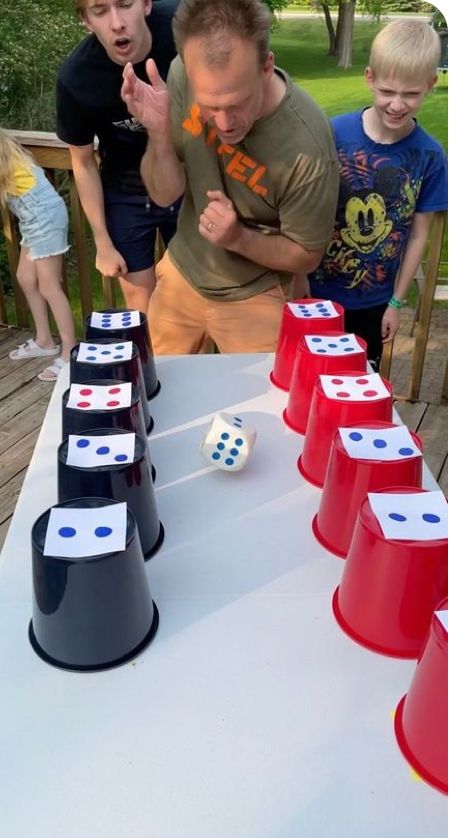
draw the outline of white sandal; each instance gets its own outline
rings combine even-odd
[[[42,372],[38,374],[37,378],[42,381],[51,382],[55,382],[57,379],[60,373],[64,368],[68,362],[63,360],[60,358],[56,358],[54,362],[43,370]]]
[[[9,358],[12,360],[17,360],[28,359],[38,357],[51,357],[59,354],[60,350],[60,346],[56,346],[50,349],[46,349],[39,346],[34,339],[28,339],[25,343],[20,345],[9,353]]]

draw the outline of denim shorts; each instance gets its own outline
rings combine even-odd
[[[18,218],[21,237],[21,245],[29,250],[32,259],[38,259],[61,254],[69,250],[68,239],[68,215],[65,203],[49,181],[41,168],[34,166],[33,173],[36,178],[36,184],[24,194],[17,196],[8,195],[7,204],[9,209]]]
[[[129,272],[135,272],[148,269],[154,265],[154,252],[157,229],[158,229],[166,245],[175,233],[180,200],[170,207],[164,208],[160,207],[153,203],[147,195],[140,196],[117,192],[106,189],[104,195],[105,213],[107,229],[115,247],[125,260]]]

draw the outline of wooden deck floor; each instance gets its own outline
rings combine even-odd
[[[23,330],[1,327],[0,332],[0,546],[3,544],[28,465],[30,461],[52,391],[52,384],[39,381],[36,376],[46,365],[42,358],[23,361],[11,361],[7,354],[18,344],[29,338],[32,334]]]
[[[18,344],[32,336],[30,332],[7,327],[0,327],[0,548],[4,541],[27,468],[29,464],[53,388],[52,384],[41,382],[35,377],[45,365],[45,359],[12,362],[7,354]],[[447,493],[447,464],[448,460],[447,437],[447,405],[424,402],[411,403],[399,401],[395,404],[403,422],[419,433],[423,441],[426,462],[445,493]]]

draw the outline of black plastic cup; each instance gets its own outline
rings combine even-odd
[[[51,557],[43,554],[50,509],[47,509],[36,521],[32,529],[33,614],[29,627],[29,638],[34,651],[46,662],[57,667],[84,672],[104,670],[125,663],[142,651],[152,640],[158,628],[159,618],[157,607],[152,600],[135,519],[128,509],[127,516],[126,550],[106,554],[79,558]],[[56,505],[69,508],[94,508],[111,504],[112,500],[101,498],[80,498]]]
[[[140,310],[140,326],[125,326],[115,329],[105,329],[97,327],[91,325],[91,314],[85,320],[85,334],[86,340],[92,340],[96,342],[101,338],[109,337],[114,340],[133,341],[137,346],[141,360],[146,389],[147,399],[152,399],[159,393],[161,385],[158,380],[156,370],[151,338],[148,326],[147,316]],[[100,314],[127,314],[130,310],[124,309],[114,309],[110,308],[101,310]]]
[[[72,348],[70,355],[70,383],[84,384],[89,380],[94,380],[98,378],[109,378],[132,382],[139,390],[147,434],[152,431],[154,423],[150,415],[141,363],[137,347],[133,344],[131,360],[115,360],[96,363],[90,362],[78,362],[79,343]],[[95,342],[106,345],[112,344],[112,339],[99,339]]]
[[[133,432],[145,442],[145,448],[148,453],[153,484],[156,478],[156,470],[149,455],[146,432],[141,400],[137,388],[131,385],[131,405],[127,407],[120,407],[112,410],[80,409],[68,407],[70,388],[64,392],[62,398],[62,439],[64,440],[71,434],[84,434],[94,432],[98,429],[113,429],[117,431]],[[110,379],[102,379],[90,382],[86,382],[86,386],[113,386],[126,383]]]
[[[58,498],[60,503],[77,497],[101,497],[126,502],[136,521],[145,561],[158,551],[164,539],[164,528],[159,520],[155,496],[151,467],[147,445],[141,438],[135,435],[134,459],[132,463],[121,463],[89,467],[76,466],[67,463],[68,440],[64,440],[58,449]],[[125,434],[129,431],[107,428],[90,430],[87,436],[99,436]]]
[[[138,389],[132,384],[131,391],[131,405],[126,407],[120,407],[108,410],[85,408],[83,409],[68,407],[70,388],[63,393],[62,400],[62,440],[66,439],[69,434],[76,434],[85,433],[94,428],[121,428],[135,433],[146,441],[147,435],[140,396]],[[87,387],[100,385],[113,387],[118,384],[128,383],[117,379],[97,379],[84,381]]]

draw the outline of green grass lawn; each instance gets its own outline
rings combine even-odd
[[[354,30],[353,51],[353,66],[345,71],[337,67],[338,58],[328,55],[328,38],[325,23],[321,20],[289,20],[280,22],[272,34],[272,48],[275,54],[277,64],[285,69],[297,83],[301,85],[330,116],[350,111],[371,104],[371,94],[364,80],[364,70],[367,64],[371,41],[381,27],[374,22],[356,21]],[[436,86],[426,98],[419,113],[420,124],[447,148],[447,140],[448,86]]]

